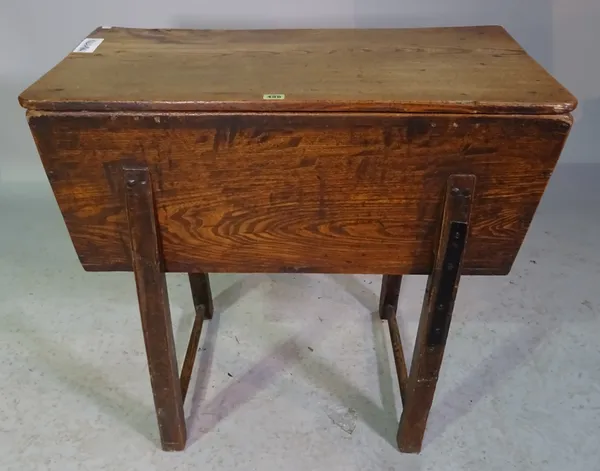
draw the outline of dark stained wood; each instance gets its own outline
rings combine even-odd
[[[389,305],[385,305],[388,312],[386,317],[390,335],[394,360],[399,386],[400,393],[403,403],[405,402],[408,374],[399,330],[395,311],[392,312],[392,307]]]
[[[379,312],[381,319],[387,319],[396,315],[398,302],[402,279],[402,275],[383,275],[380,295]]]
[[[465,223],[467,228],[463,236],[466,244],[471,213],[475,200],[475,183],[476,179],[474,175],[452,175],[448,181],[433,271],[428,279],[413,356],[405,393],[404,405],[397,436],[399,449],[404,452],[417,453],[421,450],[422,442],[429,413],[433,399],[444,352],[451,317],[464,259],[462,250],[457,261],[449,265],[445,259],[449,245],[455,243],[455,234],[450,231],[454,223]],[[447,317],[438,342],[431,342],[431,328],[438,310],[443,311]],[[443,287],[444,273],[448,269],[455,273],[452,286]],[[439,305],[439,292],[449,287],[450,293],[447,305]]]
[[[151,382],[162,446],[164,450],[181,450],[185,447],[186,437],[182,397],[180,387],[165,275],[162,269],[160,243],[155,217],[150,172],[143,166],[128,166],[123,168],[122,187],[130,234],[130,246],[139,304]]]
[[[575,109],[576,99],[526,53],[501,26],[478,26],[450,28],[393,29],[205,31],[197,30],[145,30],[125,28],[97,29],[88,37],[105,39],[93,53],[72,53],[20,96],[20,102],[25,107],[38,110],[137,111],[337,111],[536,114],[563,114]],[[264,94],[286,94],[283,100],[264,100]]]
[[[194,364],[198,349],[199,342],[205,317],[205,306],[203,305],[196,309],[196,313],[183,363],[180,378],[180,383],[182,402],[184,402],[188,391]]]
[[[202,315],[205,319],[212,319],[214,310],[209,278],[208,273],[190,273],[189,278],[196,315],[198,316]]]
[[[200,339],[204,319],[211,319],[213,316],[213,303],[208,273],[190,273],[189,278],[195,311],[195,317],[182,368],[180,379],[182,398],[184,402],[187,394]]]
[[[433,246],[447,177],[454,172],[477,174],[478,186],[472,223],[472,239],[465,256],[463,274],[506,274],[510,269],[560,153],[571,125],[570,116],[410,115],[388,114],[205,114],[47,113],[29,112],[29,122],[50,181],[81,262],[86,270],[131,270],[127,223],[114,180],[122,163],[133,159],[145,162],[151,173],[166,272],[297,272],[429,274],[433,265]]]
[[[403,401],[404,400],[407,377],[407,369],[401,340],[396,317],[398,302],[402,279],[402,275],[383,275],[381,288],[379,310],[380,318],[388,321],[388,325],[397,375],[399,383],[400,393]]]

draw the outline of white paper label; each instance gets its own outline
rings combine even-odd
[[[103,38],[85,38],[72,52],[83,53],[93,53],[97,48],[103,41]]]

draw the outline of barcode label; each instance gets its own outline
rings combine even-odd
[[[263,97],[264,100],[281,100],[285,99],[285,94],[264,94]]]
[[[103,41],[103,38],[85,38],[72,52],[85,53],[93,53],[97,48]]]

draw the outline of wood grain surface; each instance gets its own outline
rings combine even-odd
[[[447,177],[457,172],[477,175],[478,190],[473,209],[471,238],[464,264],[463,274],[504,274],[509,272],[572,124],[569,116],[531,116],[352,114],[166,114],[53,113],[29,112],[29,123],[50,181],[81,262],[87,270],[131,270],[128,227],[117,181],[124,162],[143,162],[151,171],[166,270],[181,272],[308,272],[426,274],[432,270],[434,243]]]
[[[72,53],[20,96],[20,103],[27,108],[41,110],[131,111],[152,110],[181,111],[362,111],[395,112],[559,114],[570,112],[576,105],[576,99],[526,53],[501,26],[482,26],[476,27],[356,30],[254,30],[250,31],[194,30],[150,30],[125,28],[97,29],[88,37],[105,39],[93,53]],[[264,94],[285,94],[284,100],[264,100]]]

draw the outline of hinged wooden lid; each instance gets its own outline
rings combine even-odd
[[[85,52],[73,52],[22,94],[19,99],[22,106],[36,110],[95,111],[223,111],[320,112],[327,111],[554,114],[568,113],[576,107],[576,99],[521,48],[501,26],[417,29],[275,30],[226,31],[220,30],[150,30],[123,28],[98,28],[88,37],[104,39],[79,46]]]

